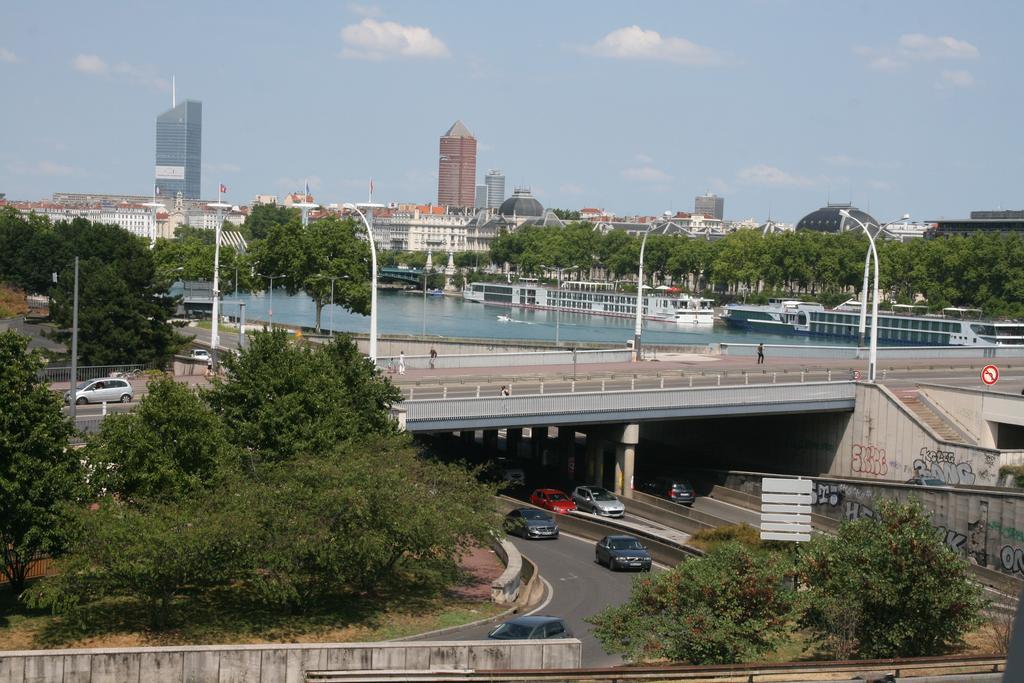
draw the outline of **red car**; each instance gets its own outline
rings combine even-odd
[[[537,489],[530,495],[530,502],[535,505],[554,512],[563,514],[576,510],[577,507],[574,501],[563,492],[555,489],[541,488],[543,489]]]

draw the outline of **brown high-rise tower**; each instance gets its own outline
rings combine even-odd
[[[438,186],[438,205],[471,208],[475,205],[476,140],[461,121],[456,121],[440,139]]]

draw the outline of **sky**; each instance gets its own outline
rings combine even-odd
[[[961,217],[976,209],[1023,208],[1024,137],[1021,133],[1024,3],[1012,1],[949,2],[942,0],[735,0],[614,2],[598,0],[319,2],[271,2],[18,0],[6,4],[0,29],[0,190],[10,199],[45,199],[55,191],[146,194],[153,190],[155,117],[170,107],[172,74],[178,98],[203,101],[203,195],[213,197],[222,182],[232,203],[247,204],[255,195],[297,192],[307,180],[318,202],[363,201],[372,177],[377,202],[437,202],[438,137],[459,118],[478,139],[478,183],[490,168],[504,169],[509,189],[527,185],[546,207],[598,207],[621,215],[693,210],[693,196],[710,191],[725,197],[725,218],[794,221],[828,201],[850,201],[879,219]]]

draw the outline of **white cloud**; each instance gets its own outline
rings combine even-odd
[[[317,191],[321,186],[321,179],[317,176],[311,176],[307,178],[296,178],[282,177],[277,180],[277,185],[283,188],[288,192],[295,192],[302,193],[306,182],[308,182],[311,191]]]
[[[858,46],[853,49],[854,53],[866,59],[868,68],[881,71],[893,71],[905,69],[915,62],[926,62],[940,60],[962,60],[979,58],[980,53],[977,47],[968,42],[948,36],[929,36],[922,34],[904,34],[899,37],[896,47],[878,48],[866,46]]]
[[[944,87],[967,88],[973,86],[975,82],[971,73],[964,69],[958,69],[954,70],[944,70],[940,76],[940,87]]]
[[[815,181],[809,178],[788,173],[776,167],[765,164],[757,164],[742,169],[737,172],[737,179],[742,182],[757,185],[776,187],[801,187],[813,185]]]
[[[612,58],[668,61],[693,66],[706,66],[724,63],[724,57],[715,50],[699,45],[681,37],[663,36],[657,31],[644,29],[634,25],[612,31],[590,46],[586,47],[583,51],[589,54]]]
[[[105,75],[108,71],[108,65],[103,59],[96,55],[88,54],[78,54],[72,61],[72,68],[77,71],[92,75]]]
[[[72,68],[78,72],[93,76],[112,77],[159,90],[170,90],[170,84],[167,80],[158,76],[154,67],[134,65],[124,62],[118,62],[111,66],[100,56],[92,54],[78,54],[71,62]]]
[[[56,176],[66,176],[71,175],[77,171],[73,168],[66,165],[46,160],[31,163],[14,162],[7,165],[8,170],[14,174],[23,175]]]
[[[241,167],[239,165],[232,163],[211,163],[207,164],[203,164],[203,170],[214,172],[222,172],[233,173],[241,171]]]
[[[13,52],[5,48],[0,47],[0,62],[14,64],[24,61]]]
[[[449,56],[449,51],[446,45],[431,33],[430,29],[424,27],[408,26],[386,21],[382,22],[371,18],[365,18],[360,23],[344,27],[341,31],[341,37],[344,45],[341,56],[345,58],[360,59],[377,61],[395,57],[406,58],[441,58]]]
[[[900,48],[913,59],[922,60],[949,59],[976,59],[980,54],[978,48],[967,42],[948,36],[940,36],[936,37],[919,34],[905,34],[899,37]]]
[[[639,153],[634,156],[634,160],[639,163],[644,164],[649,164],[653,162],[653,158],[645,154]]]
[[[380,7],[376,5],[359,3],[357,2],[349,2],[347,5],[347,9],[352,13],[362,17],[368,17],[373,18],[382,16],[382,11]]]
[[[627,180],[641,182],[662,182],[671,180],[671,176],[667,174],[659,169],[649,166],[635,167],[627,168],[621,171],[621,176]]]

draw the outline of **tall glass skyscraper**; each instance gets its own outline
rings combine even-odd
[[[501,170],[491,169],[485,178],[485,183],[487,190],[487,195],[486,208],[499,208],[506,198],[505,193],[505,176]]]
[[[172,199],[179,191],[185,199],[200,199],[201,185],[202,102],[188,100],[157,116],[156,129],[155,181],[158,194]]]

